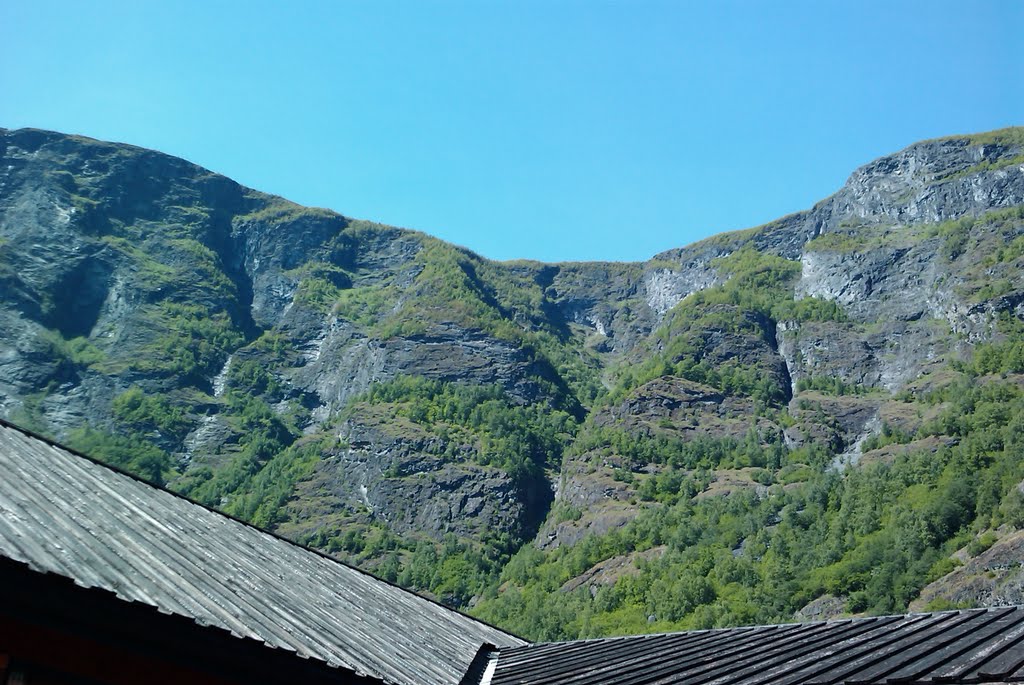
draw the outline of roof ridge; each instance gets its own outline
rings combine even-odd
[[[811,625],[823,625],[849,623],[867,621],[878,621],[884,619],[905,619],[913,617],[992,612],[1009,609],[1024,610],[1024,603],[1000,606],[965,608],[934,611],[918,611],[899,614],[887,614],[864,616],[848,616],[816,621],[790,621],[777,623],[757,624],[715,628],[687,629],[670,631],[550,641],[534,642],[524,646],[499,648],[499,652],[503,652],[534,647],[606,642],[683,635],[693,635],[720,632]]]

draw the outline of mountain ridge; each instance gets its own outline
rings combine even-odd
[[[526,635],[544,638],[779,619],[831,596],[849,611],[892,610],[915,600],[935,573],[957,560],[950,545],[987,542],[1001,559],[1014,541],[1015,487],[1023,481],[1010,435],[1018,394],[1024,220],[1024,128],[920,142],[856,169],[842,188],[810,208],[754,228],[722,234],[636,262],[495,262],[418,232],[349,218],[249,189],[189,162],[140,148],[35,130],[0,131],[0,325],[0,414],[289,537],[330,551]],[[906,593],[834,575],[872,548],[900,558]],[[886,537],[933,516],[944,496],[963,508],[919,540],[927,569],[906,560],[910,542]],[[886,492],[862,526],[839,535],[841,503],[858,487]],[[973,472],[1000,484],[954,497],[945,479],[963,471],[968,448],[979,453]],[[815,559],[788,555],[780,575],[769,552],[786,534],[814,548]],[[825,497],[819,530],[783,513],[809,497]],[[718,537],[685,544],[683,529],[699,521]],[[761,523],[722,528],[723,505]],[[995,422],[948,416],[963,397],[966,418],[984,409],[1004,417]],[[966,602],[957,583],[927,600]],[[688,558],[694,548],[721,560],[694,576],[707,562]],[[739,563],[738,581],[718,577]]]

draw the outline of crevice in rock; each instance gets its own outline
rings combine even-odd
[[[49,327],[56,328],[65,339],[88,337],[99,318],[110,287],[114,266],[107,261],[93,256],[87,256],[62,275],[53,288],[52,299],[53,305],[44,322]]]
[[[773,319],[769,317],[765,317],[761,324],[765,340],[774,354],[778,356],[783,362],[779,367],[782,377],[782,387],[784,395],[784,403],[788,403],[792,400],[794,383],[789,368],[789,361],[781,351],[778,340],[777,322]]]
[[[216,218],[214,229],[211,233],[209,246],[218,255],[223,271],[235,285],[237,293],[237,306],[236,311],[229,312],[235,325],[241,330],[247,342],[251,342],[265,331],[255,320],[252,314],[254,291],[252,275],[247,270],[244,259],[245,249],[245,240],[243,236],[233,231],[230,217],[222,215]]]

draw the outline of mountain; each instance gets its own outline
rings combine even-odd
[[[296,205],[159,152],[45,131],[0,130],[0,415],[306,545],[318,547],[531,637],[545,639],[950,606],[1024,601],[1024,128],[922,142],[856,170],[838,192],[810,209],[749,230],[724,234],[635,263],[493,262],[429,236]]]

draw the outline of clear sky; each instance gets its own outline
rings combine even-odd
[[[496,259],[641,259],[714,233],[756,225],[810,206],[838,188],[855,167],[920,139],[1024,124],[1024,0],[812,1],[605,2],[590,0],[292,2],[5,0],[0,1],[0,126],[47,128],[151,147],[189,159],[253,187],[352,216],[423,230]]]

